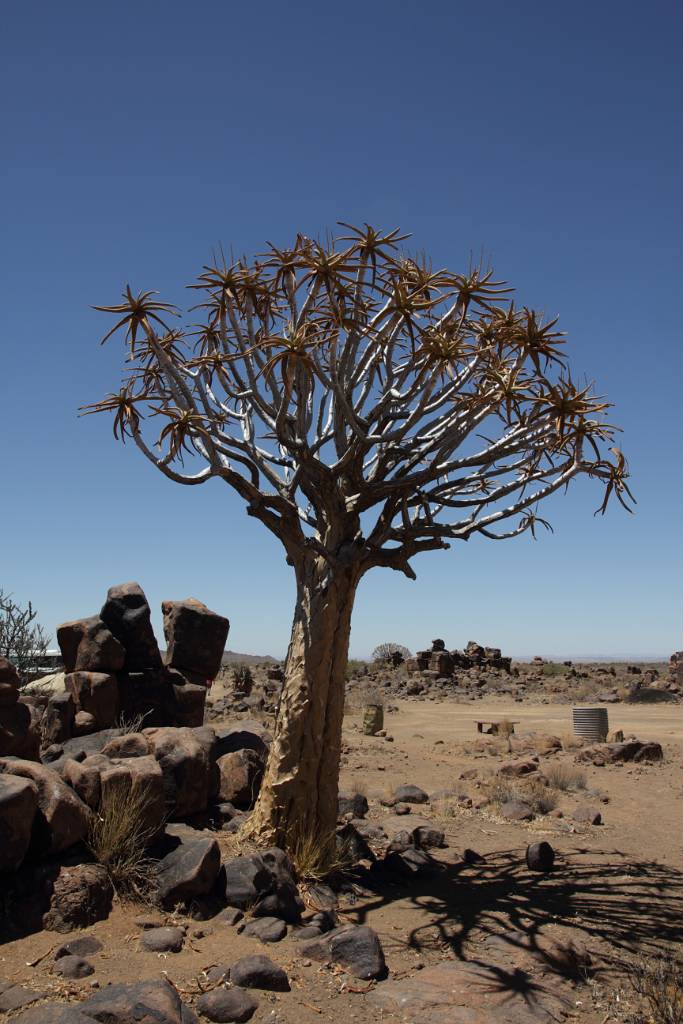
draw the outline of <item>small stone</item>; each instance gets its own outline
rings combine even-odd
[[[517,800],[510,800],[502,804],[501,809],[501,815],[508,820],[515,821],[525,821],[533,819],[533,810],[527,803]]]
[[[429,797],[427,793],[419,787],[411,784],[408,784],[397,787],[394,793],[394,802],[408,803],[413,804],[423,804],[429,802]]]
[[[546,873],[551,871],[553,867],[555,856],[554,850],[548,842],[542,841],[528,846],[526,852],[526,862],[528,869],[537,872]]]
[[[259,939],[263,943],[279,942],[287,935],[287,926],[285,922],[275,917],[262,917],[250,921],[242,928],[242,934]]]
[[[91,955],[100,951],[103,949],[103,944],[94,936],[87,935],[72,939],[65,943],[57,949],[54,956],[55,960],[68,955],[83,957]]]
[[[183,932],[180,928],[174,927],[161,927],[150,929],[144,932],[141,939],[141,944],[144,949],[151,952],[170,952],[177,953],[182,949],[184,938]]]
[[[257,988],[272,991],[290,991],[290,986],[286,972],[266,956],[260,955],[254,955],[241,958],[231,967],[230,978],[232,984],[246,988]]]
[[[250,993],[239,987],[234,987],[227,989],[217,989],[202,995],[197,1002],[197,1007],[201,1014],[214,1022],[244,1022],[250,1019],[258,1007],[258,1001]]]
[[[581,805],[575,809],[573,816],[573,820],[580,823],[584,823],[594,825],[598,825],[602,824],[602,816],[600,811],[587,805]]]
[[[214,919],[218,923],[230,926],[235,926],[242,920],[244,915],[242,911],[236,907],[228,906],[221,911]]]
[[[463,852],[463,862],[470,865],[484,862],[485,858],[477,852],[467,847]]]
[[[59,958],[56,962],[54,968],[54,973],[70,979],[81,979],[89,976],[94,973],[94,968],[89,961],[80,956],[68,954]]]

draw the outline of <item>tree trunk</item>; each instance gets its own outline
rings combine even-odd
[[[337,819],[339,767],[351,617],[359,573],[355,567],[333,573],[318,562],[307,561],[302,567],[297,567],[297,601],[271,752],[256,807],[246,827],[246,834],[259,842],[288,846],[311,837],[328,838],[334,831]]]

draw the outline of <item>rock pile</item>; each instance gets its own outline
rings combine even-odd
[[[138,583],[126,583],[110,588],[100,614],[60,625],[56,632],[64,663],[64,692],[19,696],[17,674],[8,662],[0,661],[0,756],[14,756],[37,761],[39,750],[111,728],[120,720],[141,721],[148,727],[195,727],[203,724],[207,685],[219,673],[230,622],[193,598],[162,603],[167,651],[163,660],[152,628],[149,604]]]
[[[511,659],[503,657],[499,648],[484,647],[473,641],[469,641],[464,651],[455,650],[447,651],[444,640],[434,639],[430,650],[417,652],[415,659],[410,659],[406,666],[408,671],[414,673],[422,672],[435,673],[439,677],[452,677],[457,669],[486,668],[498,669],[509,673],[511,669]]]

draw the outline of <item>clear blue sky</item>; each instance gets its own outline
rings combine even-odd
[[[46,626],[97,611],[109,584],[137,578],[153,603],[193,594],[230,618],[233,649],[281,655],[287,646],[294,585],[277,544],[225,485],[183,489],[158,475],[134,448],[115,444],[106,417],[77,419],[77,407],[118,387],[123,349],[115,342],[99,348],[104,319],[89,305],[116,302],[125,282],[189,305],[184,288],[219,243],[250,255],[301,231],[314,236],[341,220],[404,228],[437,264],[459,269],[482,252],[517,289],[519,301],[561,315],[576,376],[587,373],[614,402],[639,504],[632,518],[615,505],[604,518],[592,516],[602,492],[586,481],[544,507],[556,533],[499,544],[479,540],[416,560],[417,583],[382,569],[364,580],[353,619],[352,653],[363,657],[378,641],[395,640],[417,649],[439,635],[455,648],[474,638],[514,654],[660,654],[683,647],[683,362],[681,354],[682,8],[677,2],[443,2],[247,3],[122,0],[116,3],[10,1],[2,5],[0,288],[0,585],[36,605]]]

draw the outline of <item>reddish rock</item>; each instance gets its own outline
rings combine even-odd
[[[28,850],[31,837],[34,817],[38,806],[38,789],[34,782],[29,779],[8,775],[0,775],[0,872],[17,870]]]
[[[111,587],[108,591],[107,597],[100,614],[102,620],[125,649],[125,670],[134,672],[150,668],[161,668],[162,661],[157,642],[152,628],[150,608],[145,595],[139,584],[135,582],[130,582]]]
[[[151,840],[161,829],[168,811],[167,792],[161,766],[153,756],[149,755],[141,757],[125,758],[108,761],[100,754],[102,762],[99,768],[101,792],[101,801],[105,801],[115,790],[122,789],[126,792],[130,792],[134,798],[139,799],[145,810],[145,826]],[[91,762],[89,757],[84,764]]]
[[[239,808],[246,809],[253,807],[260,788],[264,770],[264,763],[260,755],[250,749],[243,749],[218,757],[217,764],[220,775],[219,797],[223,801],[227,801]]]
[[[43,716],[41,728],[42,734],[42,745],[60,744],[72,737],[73,731],[75,708],[71,693],[54,693],[49,700]]]
[[[78,737],[90,735],[97,731],[97,722],[94,716],[88,712],[82,711],[77,711],[74,717],[73,732],[73,737]]]
[[[118,685],[115,675],[91,671],[78,671],[65,675],[65,689],[69,691],[73,697],[77,710],[87,712],[93,716],[99,729],[111,728],[117,720],[119,712]]]
[[[57,637],[64,663],[64,670],[67,674],[79,671],[112,673],[122,669],[125,661],[125,650],[98,616],[66,622],[57,627]]]
[[[38,761],[41,740],[38,715],[34,716],[29,705],[21,700],[9,707],[0,708],[0,757],[17,757],[25,760]]]
[[[62,765],[61,773],[63,779],[76,793],[83,802],[93,810],[97,808],[100,802],[101,789],[99,764],[94,764],[92,758],[87,758],[83,761],[79,762],[71,758],[67,758]],[[94,760],[98,760],[97,756]]]
[[[50,907],[43,919],[43,926],[46,930],[65,932],[89,926],[107,917],[112,909],[113,889],[105,868],[98,864],[80,864],[62,867],[54,881]]]
[[[0,708],[9,707],[16,703],[19,695],[20,678],[14,665],[4,657],[0,657]]]
[[[229,620],[211,611],[199,601],[190,598],[184,601],[166,601],[161,604],[164,621],[164,631],[167,647],[166,660],[168,665],[188,675],[194,683],[214,679],[219,673],[229,630]]]
[[[537,759],[531,758],[531,759],[506,762],[499,767],[498,773],[506,777],[521,777],[538,771],[539,763]]]
[[[41,855],[51,855],[67,849],[82,840],[87,832],[89,810],[69,786],[64,783],[57,773],[44,765],[25,760],[0,758],[0,773],[29,779],[35,784],[38,795],[38,806],[33,825],[31,848]]]

